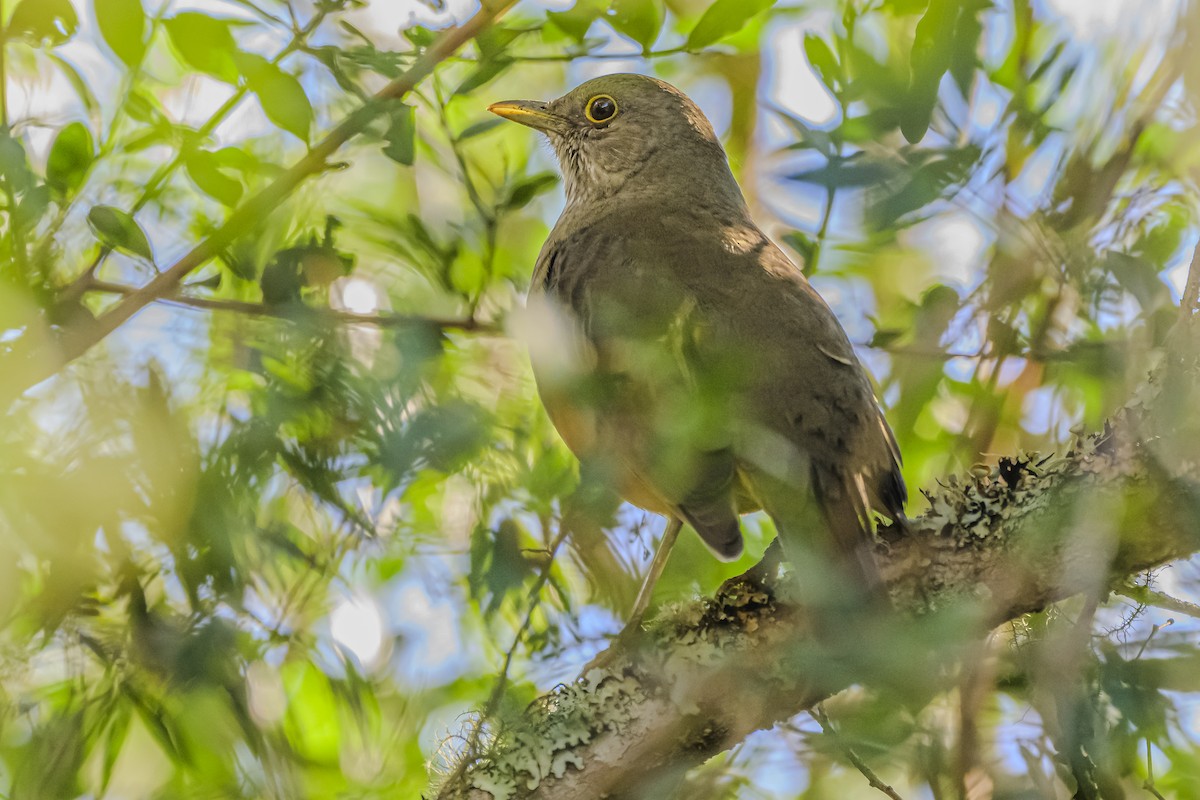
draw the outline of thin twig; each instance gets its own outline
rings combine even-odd
[[[445,318],[393,313],[360,314],[340,309],[293,304],[287,305],[273,305],[237,300],[195,297],[176,293],[153,299],[159,302],[197,309],[232,312],[250,316],[276,318],[294,322],[314,320],[336,324],[366,325],[386,329],[416,326],[429,326],[475,332],[496,332],[500,329],[496,325],[471,318]],[[95,280],[88,285],[87,291],[130,296],[139,291],[139,287],[104,281]]]
[[[440,63],[484,30],[513,5],[517,0],[484,0],[480,10],[462,25],[446,30],[412,65],[406,72],[386,85],[369,102],[352,112],[302,158],[281,173],[276,180],[237,208],[221,226],[172,265],[95,320],[67,328],[48,353],[42,343],[28,345],[9,357],[23,360],[19,380],[10,382],[0,400],[1,405],[58,372],[61,368],[84,354],[149,304],[175,294],[184,278],[269,215],[307,179],[328,169],[329,158],[347,142],[358,134],[394,101],[406,95]]]
[[[1200,619],[1200,605],[1171,596],[1153,589],[1147,586],[1123,585],[1112,588],[1114,593],[1132,600],[1138,603]]]
[[[839,745],[847,758],[867,779],[870,785],[893,800],[904,800],[890,785],[883,783],[876,774],[840,736],[834,728],[822,704],[817,704],[810,712],[813,717],[820,725],[823,731]]]
[[[1148,737],[1145,741],[1146,747],[1147,780],[1143,783],[1143,788],[1150,792],[1153,796],[1159,800],[1167,800],[1155,787],[1153,769],[1151,743]]]

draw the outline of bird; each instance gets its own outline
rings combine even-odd
[[[527,299],[528,313],[540,322],[529,348],[537,390],[555,428],[587,470],[635,506],[669,517],[668,528],[634,609],[639,620],[676,533],[687,522],[719,560],[736,560],[744,551],[739,515],[762,509],[773,519],[785,556],[800,578],[836,591],[878,593],[881,579],[872,555],[874,511],[902,524],[907,497],[898,446],[850,340],[833,312],[798,267],[756,224],[713,126],[695,103],[676,87],[654,77],[623,73],[593,78],[551,101],[514,100],[492,103],[488,111],[546,134],[562,171],[566,203],[536,259]]]

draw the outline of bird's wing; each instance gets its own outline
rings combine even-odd
[[[578,399],[589,403],[600,427],[609,429],[596,437],[601,446],[612,445],[606,456],[619,459],[621,468],[649,488],[667,509],[688,522],[720,559],[733,560],[742,553],[742,540],[734,498],[736,461],[722,426],[706,418],[701,384],[711,381],[705,365],[703,324],[696,299],[639,240],[636,230],[617,235],[609,225],[578,228],[570,236],[550,237],[539,258],[530,295],[545,294],[574,317],[596,360],[589,396]]]
[[[665,261],[676,269],[676,279],[700,303],[699,316],[731,350],[739,351],[752,374],[741,378],[746,384],[746,416],[759,427],[744,437],[739,459],[752,472],[781,474],[792,471],[785,481],[764,481],[759,494],[770,495],[769,488],[798,497],[809,486],[831,533],[834,547],[853,557],[849,566],[874,581],[870,559],[862,553],[870,537],[872,509],[902,521],[906,492],[894,437],[875,398],[871,384],[837,318],[799,270],[764,234],[748,222],[730,226],[675,225],[670,228],[691,233],[674,239],[676,251]],[[798,498],[759,496],[759,501],[770,510],[772,505],[805,515]],[[661,253],[666,230],[654,250]],[[780,442],[789,453],[780,455]]]

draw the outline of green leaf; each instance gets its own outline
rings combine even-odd
[[[146,24],[145,13],[140,0],[93,0],[94,16],[103,39],[116,56],[129,67],[133,67],[140,63],[145,52],[146,45],[144,40]]]
[[[23,144],[6,130],[0,129],[0,177],[11,190],[18,193],[24,191],[32,181],[32,177]]]
[[[124,745],[131,723],[133,707],[127,703],[120,703],[115,705],[107,720],[108,728],[103,753],[103,760],[100,791],[104,793],[110,783],[115,763]]]
[[[549,21],[577,42],[582,43],[593,22],[605,12],[605,0],[577,0],[573,7],[565,11],[560,12],[550,11],[546,13]]]
[[[229,20],[215,18],[196,12],[183,12],[164,20],[169,39],[181,58],[188,66],[230,84],[237,84],[238,72],[235,56],[240,53],[231,32]]]
[[[43,218],[51,200],[51,188],[43,183],[25,192],[17,206],[13,216],[13,223],[22,230],[32,229]]]
[[[70,63],[60,57],[56,54],[51,52],[46,54],[49,60],[59,67],[79,98],[89,115],[96,115],[99,111],[99,105],[94,94],[78,70]]]
[[[829,158],[835,155],[837,148],[829,132],[811,126],[803,120],[780,110],[779,114],[783,120],[796,134],[798,138],[797,142],[787,147],[791,150],[797,150],[812,149]]]
[[[457,140],[462,142],[486,133],[506,123],[504,119],[496,119],[489,119],[480,121],[469,126],[458,135]]]
[[[135,89],[129,93],[125,106],[126,113],[134,120],[151,125],[160,126],[168,122],[160,107],[157,99],[151,95]]]
[[[266,116],[279,127],[307,142],[313,119],[313,110],[301,84],[295,77],[258,55],[236,52],[234,59],[246,82],[247,87],[257,96]]]
[[[825,86],[831,89],[836,89],[840,85],[841,69],[837,59],[832,50],[824,39],[813,33],[807,33],[804,38],[804,48],[807,59],[814,70]]]
[[[618,32],[628,37],[642,46],[644,52],[648,52],[658,37],[664,18],[664,14],[660,0],[612,0],[611,6],[606,15],[607,22]]]
[[[836,156],[829,158],[826,165],[787,176],[790,180],[821,185],[827,188],[859,187],[876,185],[895,175],[897,167],[883,160],[860,154],[845,158]]]
[[[936,106],[940,81],[950,66],[954,32],[960,9],[958,0],[931,0],[928,10],[917,24],[910,58],[911,76],[908,95],[902,108],[900,122],[901,131],[910,143],[920,142],[928,129]]]
[[[510,56],[501,55],[481,63],[473,72],[469,74],[455,90],[454,95],[466,94],[492,80],[511,64],[513,60]]]
[[[795,250],[801,257],[804,265],[809,264],[813,259],[814,254],[818,251],[819,243],[814,238],[800,231],[794,231],[783,236],[783,241]]]
[[[501,205],[503,210],[515,210],[523,207],[540,194],[545,192],[557,184],[558,178],[556,174],[548,172],[543,172],[517,180],[509,190],[507,198]]]
[[[97,205],[90,210],[87,218],[90,226],[100,242],[110,248],[124,251],[153,262],[153,254],[148,240],[144,232],[134,218],[126,212],[107,205]]]
[[[750,19],[771,7],[775,0],[716,0],[704,13],[690,33],[685,45],[686,49],[692,51],[704,48],[740,30]]]
[[[46,179],[49,185],[64,195],[70,195],[80,187],[94,159],[94,147],[91,133],[82,122],[74,122],[63,128],[53,142],[49,153],[46,170]]]
[[[876,231],[892,227],[904,216],[944,197],[948,188],[965,182],[980,156],[980,149],[974,146],[960,148],[941,151],[922,151],[922,155],[929,159],[916,168],[906,182],[895,181],[896,188],[888,193],[868,207],[866,215],[868,221]]]
[[[213,152],[193,148],[185,154],[185,167],[191,179],[201,191],[225,205],[231,207],[235,207],[243,194],[243,186],[239,181],[223,173],[220,168],[220,162]]]
[[[78,18],[70,0],[21,0],[10,18],[7,28],[8,38],[23,38],[39,45],[44,43],[52,47],[60,45],[71,39],[78,28]]]
[[[390,111],[390,123],[384,137],[386,143],[382,150],[385,155],[400,164],[410,167],[415,161],[415,109],[410,105],[399,103]]]

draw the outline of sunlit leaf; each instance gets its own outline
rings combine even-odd
[[[227,175],[221,171],[219,162],[214,153],[205,150],[191,149],[185,153],[185,167],[191,179],[201,191],[225,205],[231,207],[235,207],[243,194],[243,185],[237,180]]]
[[[145,32],[146,24],[145,13],[140,0],[93,0],[94,17],[103,39],[116,56],[128,66],[132,67],[140,63],[145,51]]]
[[[89,211],[88,222],[96,236],[105,246],[127,252],[153,262],[153,254],[148,240],[143,230],[133,217],[125,212],[107,205],[96,205]]]
[[[718,0],[709,6],[688,35],[685,47],[689,50],[697,50],[715,43],[722,39],[739,31],[750,19],[771,7],[775,0]]]
[[[65,195],[71,194],[81,186],[94,158],[94,146],[91,134],[86,125],[80,122],[74,122],[63,128],[53,142],[48,157],[46,171],[47,182],[54,188]]]
[[[547,11],[547,17],[553,24],[581,44],[594,21],[604,14],[607,3],[603,0],[576,0],[575,4],[569,9],[565,11]]]
[[[649,51],[657,38],[663,22],[664,15],[660,0],[613,0],[606,17],[614,29],[641,45],[644,51]]]
[[[235,84],[238,79],[238,69],[234,58],[239,52],[230,28],[230,21],[213,17],[197,12],[182,12],[163,20],[169,39],[183,61],[192,68],[230,84]]]
[[[298,79],[260,56],[243,53],[236,53],[234,60],[245,79],[247,87],[257,96],[266,116],[274,123],[304,141],[308,140],[313,118],[311,103]]]
[[[72,38],[79,25],[78,18],[70,0],[20,0],[8,21],[7,33],[8,37],[21,37],[37,44],[45,44],[51,47],[59,46]]]

